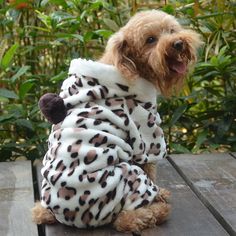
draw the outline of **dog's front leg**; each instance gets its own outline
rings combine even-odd
[[[155,185],[157,182],[157,173],[156,164],[154,163],[147,163],[141,166],[144,171],[147,175],[153,182]]]

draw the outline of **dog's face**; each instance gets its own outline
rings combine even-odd
[[[193,31],[184,29],[181,26],[174,17],[163,12],[154,10],[137,13],[134,17],[132,17],[128,23],[109,39],[105,53],[102,59],[103,62],[115,65],[126,78],[131,79],[142,77],[150,81],[165,95],[169,95],[174,88],[179,88],[188,71],[190,66],[196,61],[196,51],[201,43],[199,35]]]

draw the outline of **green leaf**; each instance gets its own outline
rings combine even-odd
[[[177,108],[174,112],[171,120],[170,123],[171,126],[175,124],[182,115],[186,110],[188,106],[188,105],[185,104]]]
[[[7,114],[5,115],[1,115],[0,118],[0,123],[2,123],[6,121],[10,120],[15,116],[12,114]]]
[[[36,10],[35,11],[38,15],[38,17],[44,24],[47,28],[47,29],[51,31],[52,27],[52,18],[50,16],[46,15],[45,14],[40,12],[41,11]]]
[[[82,36],[78,34],[74,34],[60,33],[56,33],[55,36],[56,36],[58,40],[63,39],[70,38],[68,39],[73,38],[79,39],[81,42],[84,42],[84,40],[83,36]]]
[[[204,131],[200,133],[197,137],[196,143],[193,149],[192,150],[193,153],[198,151],[200,147],[207,138],[208,131],[206,130],[204,130]]]
[[[166,5],[161,9],[164,11],[169,14],[174,15],[175,11],[174,7],[171,5]]]
[[[5,49],[7,46],[7,40],[6,39],[2,39],[2,41],[0,43],[0,61],[1,61],[5,51]]]
[[[22,126],[27,128],[33,131],[34,129],[32,124],[31,121],[30,121],[26,119],[19,119],[15,121],[17,122],[16,123],[18,126]]]
[[[109,27],[109,29],[110,29],[114,32],[118,31],[119,30],[119,26],[117,25],[115,21],[114,21],[110,19],[106,18],[102,20],[104,21],[104,22],[107,27]]]
[[[102,30],[98,30],[94,32],[100,36],[105,37],[103,38],[108,39],[113,33],[113,32],[108,30],[104,30],[100,29]]]
[[[68,73],[64,71],[62,71],[57,75],[55,76],[50,79],[51,82],[56,82],[64,80],[67,76]]]
[[[180,144],[178,144],[172,143],[171,145],[170,143],[171,150],[172,148],[174,152],[177,153],[191,153],[187,148]]]
[[[19,44],[17,43],[16,43],[10,47],[3,57],[1,61],[1,66],[3,69],[7,69],[5,68],[9,67],[10,64],[13,58],[14,54],[15,54],[17,49],[19,48]]]
[[[18,78],[27,72],[30,67],[31,66],[24,66],[22,67],[18,70],[16,74],[11,77],[11,81],[14,83]]]
[[[73,19],[75,18],[70,14],[66,12],[59,11],[55,11],[50,15],[52,19],[56,21],[58,23],[64,20]]]
[[[15,92],[13,91],[7,90],[9,89],[0,88],[0,97],[8,98],[17,99],[19,98]]]
[[[30,81],[27,81],[22,84],[21,85],[19,89],[19,95],[20,99],[24,99],[25,96],[29,90],[33,87],[34,83],[33,84],[32,80],[28,80]]]

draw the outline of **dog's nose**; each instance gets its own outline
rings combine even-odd
[[[172,46],[174,46],[172,47],[179,51],[182,51],[184,46],[184,44],[182,40],[178,40],[174,42]]]

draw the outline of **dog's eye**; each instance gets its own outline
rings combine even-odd
[[[148,37],[146,41],[147,44],[151,44],[157,41],[157,38],[152,36],[150,37]]]
[[[174,29],[171,29],[170,32],[172,34],[176,32]]]

